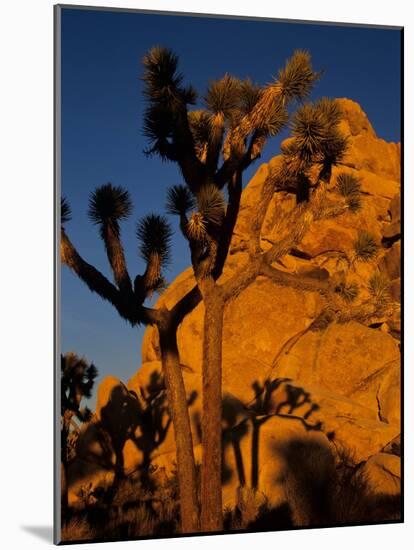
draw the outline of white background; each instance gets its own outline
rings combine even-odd
[[[0,546],[6,549],[23,549],[51,544],[52,500],[53,318],[53,286],[52,265],[53,243],[53,0],[7,0],[2,2],[0,14],[0,176],[0,312],[1,316],[0,347]],[[413,21],[409,13],[410,2],[406,0],[329,2],[325,0],[296,0],[292,2],[225,0],[126,1],[84,0],[84,4],[165,10],[263,16],[284,18],[400,25],[405,25],[405,97],[410,98],[405,107],[406,132],[405,139],[405,175],[406,249],[405,256],[407,285],[405,299],[406,312],[412,311],[413,251],[414,224],[410,215],[413,205],[413,130]],[[106,544],[105,549],[137,546],[147,549],[191,547],[191,545],[246,548],[254,544],[262,548],[342,549],[374,547],[379,550],[396,546],[403,548],[413,547],[408,538],[414,539],[413,510],[414,445],[413,422],[414,414],[410,388],[414,388],[412,372],[413,344],[411,316],[407,316],[405,357],[406,431],[406,525],[399,525],[215,537]],[[82,547],[98,549],[97,544]]]

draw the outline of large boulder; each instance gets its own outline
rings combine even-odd
[[[341,125],[341,130],[344,135],[348,137],[349,147],[344,163],[358,170],[365,170],[394,181],[399,181],[400,177],[401,155],[400,143],[388,143],[384,140],[378,138],[367,116],[363,111],[359,104],[347,98],[338,99],[339,104],[344,116]]]
[[[318,331],[309,331],[296,341],[294,345],[278,358],[274,366],[274,372],[280,377],[287,377],[306,382],[319,385],[333,392],[349,397],[356,393],[371,380],[376,377],[391,363],[399,359],[399,345],[389,334],[370,328],[354,321],[342,324],[332,324],[325,329]],[[377,404],[373,402],[369,405],[372,410],[377,410]]]

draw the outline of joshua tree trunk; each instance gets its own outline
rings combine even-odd
[[[199,518],[197,496],[196,473],[191,429],[188,411],[187,400],[185,388],[180,365],[176,337],[176,328],[168,316],[163,316],[162,321],[158,324],[162,364],[167,392],[169,407],[175,434],[176,452],[180,499],[181,519],[181,528],[183,533],[190,533],[199,531]]]
[[[224,302],[217,286],[213,286],[204,295],[205,312],[204,321],[203,364],[203,397],[202,438],[203,452],[201,490],[201,528],[202,532],[213,531],[221,531],[223,528],[221,466],[222,456],[222,339]]]

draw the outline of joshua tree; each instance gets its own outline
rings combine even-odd
[[[70,207],[64,198],[61,204],[61,262],[67,266],[94,292],[114,306],[119,315],[133,326],[141,324],[157,326],[159,332],[162,364],[170,412],[175,434],[178,473],[180,494],[181,526],[183,532],[193,532],[198,530],[198,512],[195,465],[192,440],[185,389],[179,359],[176,335],[177,329],[183,317],[192,309],[199,299],[197,287],[191,291],[170,310],[166,308],[156,309],[145,307],[143,302],[164,284],[162,269],[168,261],[171,230],[164,217],[152,214],[147,216],[137,223],[136,235],[140,244],[139,251],[147,266],[143,274],[139,274],[132,280],[127,269],[120,233],[120,222],[130,215],[132,206],[128,191],[109,183],[98,188],[91,194],[89,208],[89,217],[94,224],[98,225],[100,236],[104,243],[109,263],[113,273],[114,284],[95,268],[82,258],[67,235],[63,225],[70,220]]]
[[[280,285],[320,292],[327,298],[327,308],[314,325],[352,314],[336,302],[338,293],[344,303],[358,291],[352,285],[291,274],[275,268],[274,263],[299,245],[313,220],[336,216],[347,211],[355,212],[361,206],[359,182],[344,174],[336,187],[331,185],[332,167],[342,161],[348,143],[339,130],[341,112],[336,101],[325,98],[315,102],[302,104],[291,118],[291,138],[283,143],[281,160],[265,181],[251,221],[248,246],[249,261],[227,281],[220,283],[239,209],[243,173],[260,155],[269,137],[276,135],[289,121],[287,108],[292,102],[305,99],[319,75],[312,69],[310,55],[303,51],[295,52],[273,82],[263,87],[226,75],[220,80],[211,82],[204,97],[204,108],[190,111],[188,106],[196,103],[196,90],[183,84],[183,76],[177,72],[178,59],[169,49],[152,48],[144,58],[144,72],[145,92],[148,102],[144,125],[145,132],[150,144],[147,153],[178,164],[184,181],[170,188],[167,203],[168,212],[179,216],[181,230],[189,245],[194,275],[205,307],[202,374],[203,378],[201,521],[201,531],[222,531],[221,465],[222,349],[223,316],[225,306],[259,276],[267,276]],[[267,252],[261,249],[261,233],[268,206],[275,194],[287,193],[296,195],[296,206],[287,212],[280,209],[275,240]],[[351,315],[372,315],[372,304],[364,304]]]
[[[75,417],[81,422],[85,422],[91,419],[91,412],[87,407],[81,408],[81,403],[82,399],[91,397],[91,392],[98,372],[96,368],[93,364],[89,364],[82,358],[73,353],[68,353],[61,356],[61,452],[62,474],[62,506],[64,511],[68,505],[67,470],[70,457],[69,456],[70,452],[68,443],[73,417]]]
[[[149,153],[177,163],[181,171],[185,184],[172,187],[169,192],[167,205],[169,212],[179,215],[181,230],[189,244],[195,277],[205,306],[203,361],[203,400],[202,433],[203,453],[201,499],[201,527],[203,531],[222,530],[221,471],[221,355],[224,305],[226,300],[223,286],[216,283],[223,270],[239,208],[242,185],[242,174],[260,155],[267,139],[280,131],[288,120],[287,106],[291,101],[305,98],[318,75],[312,70],[309,53],[297,51],[280,71],[277,79],[263,89],[248,80],[242,81],[228,75],[217,81],[211,82],[204,98],[204,109],[189,111],[187,106],[196,103],[195,89],[183,86],[183,77],[177,72],[178,58],[170,51],[163,48],[152,48],[144,58],[144,70],[145,92],[149,102],[145,118],[145,132],[150,141]],[[298,164],[297,171],[306,161],[305,157]],[[268,192],[270,199],[274,191],[273,185]],[[233,289],[226,294],[234,295],[237,289]]]

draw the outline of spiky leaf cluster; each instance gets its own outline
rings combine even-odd
[[[291,126],[293,139],[290,144],[288,154],[292,155],[296,155],[303,161],[307,163],[315,162],[327,165],[332,165],[338,163],[343,157],[346,151],[347,145],[347,140],[339,132],[338,127],[341,117],[341,112],[338,103],[334,100],[323,98],[313,103],[306,103],[299,108],[293,117]]]
[[[82,358],[73,353],[68,353],[61,356],[61,411],[62,415],[67,411],[73,412],[81,422],[87,421],[90,417],[90,412],[88,408],[81,409],[80,404],[83,397],[87,398],[91,397],[93,385],[98,372],[94,364],[89,364]]]
[[[69,204],[66,198],[62,196],[61,201],[61,223],[62,225],[67,222],[71,220],[71,209]]]
[[[362,207],[361,194],[361,183],[360,179],[351,174],[347,173],[342,173],[338,175],[336,185],[338,191],[340,195],[344,197],[349,208],[353,212],[357,211]]]
[[[239,106],[239,112],[243,115],[250,113],[260,99],[262,92],[262,88],[258,85],[254,83],[249,79],[245,79],[240,81]]]
[[[364,230],[359,232],[357,239],[353,243],[355,258],[361,261],[367,262],[373,259],[377,255],[378,249],[378,245],[376,241],[375,236]]]
[[[187,186],[179,184],[172,187],[168,189],[167,194],[167,199],[166,208],[168,213],[178,215],[184,215],[190,210],[194,209],[196,203],[194,195],[190,192]]]
[[[319,111],[326,120],[332,127],[338,125],[341,120],[342,116],[342,112],[337,101],[331,99],[326,97],[323,97],[316,102],[316,105]]]
[[[348,144],[348,139],[340,134],[338,129],[334,126],[331,126],[328,132],[327,137],[323,145],[322,155],[323,155],[322,161],[332,165],[336,165],[344,159],[347,150]]]
[[[370,293],[375,300],[380,304],[385,305],[390,302],[391,298],[390,287],[390,281],[388,277],[384,274],[380,272],[375,272],[370,278],[368,288]]]
[[[132,208],[132,202],[128,191],[119,186],[115,186],[110,183],[103,185],[90,194],[88,215],[90,220],[95,224],[100,225],[110,224],[112,228],[117,232],[119,221],[125,219],[131,214]]]
[[[146,262],[150,262],[152,255],[157,255],[161,266],[167,265],[170,257],[170,247],[172,231],[168,222],[164,216],[154,214],[150,214],[141,219],[137,224],[136,235],[140,242],[139,251],[141,256]]]
[[[263,94],[264,89],[254,83],[249,79],[241,80],[226,74],[222,79],[211,83],[205,99],[207,109],[214,115],[220,115],[229,127],[234,127],[241,122],[242,118],[253,110]],[[276,135],[286,125],[288,118],[288,114],[280,97],[276,98],[268,96],[271,101],[267,108],[265,117],[257,117],[253,130],[259,134],[267,137]],[[213,116],[210,121],[216,120]]]
[[[188,236],[191,241],[197,241],[201,242],[205,240],[207,236],[207,225],[206,221],[203,216],[200,212],[193,212],[188,221],[187,226],[187,232]]]
[[[362,207],[362,203],[361,196],[359,195],[354,195],[356,196],[352,196],[347,199],[347,203],[348,207],[351,212],[355,212],[359,211]]]
[[[348,139],[340,133],[339,126],[342,116],[342,112],[337,100],[324,97],[315,102],[316,109],[320,112],[325,121],[326,129],[326,139],[322,142],[320,162],[330,165],[338,164],[344,158],[348,145]]]
[[[344,300],[348,302],[353,302],[357,297],[359,293],[359,286],[355,283],[354,282],[348,283],[342,282],[339,286],[338,291]]]
[[[191,133],[193,137],[196,153],[200,159],[204,160],[207,145],[210,140],[212,127],[211,129],[212,116],[207,111],[201,110],[197,110],[188,112],[188,119]]]
[[[292,150],[296,152],[303,161],[310,162],[320,156],[323,145],[327,138],[328,130],[325,117],[312,103],[306,103],[297,110],[292,121],[292,135],[296,140],[291,144]]]
[[[187,104],[194,104],[196,100],[196,92],[191,86],[183,87],[183,76],[177,71],[178,63],[178,58],[171,50],[161,47],[153,47],[143,58],[144,72],[143,79],[145,84],[144,93],[149,101],[149,105],[144,116],[144,134],[148,139],[150,146],[145,152],[149,154],[159,154],[163,160],[177,161],[177,152],[174,145],[174,133],[177,127],[177,117],[183,116]]]
[[[290,59],[286,63],[284,68],[280,69],[277,82],[280,87],[282,96],[285,101],[294,100],[302,100],[308,96],[315,81],[319,78],[319,74],[314,72],[312,68],[310,52],[302,50],[296,50]]]
[[[340,173],[337,178],[336,184],[339,193],[345,198],[351,197],[355,195],[359,195],[361,192],[361,184],[360,179],[349,173]]]
[[[240,103],[241,88],[240,81],[236,78],[227,74],[219,80],[210,82],[205,98],[205,104],[209,111],[214,114],[222,114],[225,118],[230,119],[234,116],[236,110],[238,110]]]
[[[287,124],[289,117],[288,113],[286,109],[283,105],[281,101],[275,101],[269,114],[267,118],[261,121],[261,124],[258,125],[256,129],[260,134],[271,137],[277,135],[284,127]]]
[[[173,135],[173,115],[170,109],[166,108],[166,106],[155,103],[150,105],[146,110],[144,118],[143,131],[144,136],[148,139],[149,147],[144,151],[148,155],[158,153],[162,159],[170,159],[172,155],[171,146],[171,142]]]
[[[207,184],[201,188],[197,195],[197,205],[199,213],[201,214],[205,222],[214,225],[220,225],[225,212],[225,200],[222,192],[213,184]]]
[[[177,100],[182,101],[187,104],[194,104],[196,100],[196,91],[191,87],[182,87],[183,75],[177,71],[178,63],[178,57],[169,49],[162,47],[155,47],[150,49],[143,59],[144,71],[145,93],[149,99],[159,102],[169,103]]]

